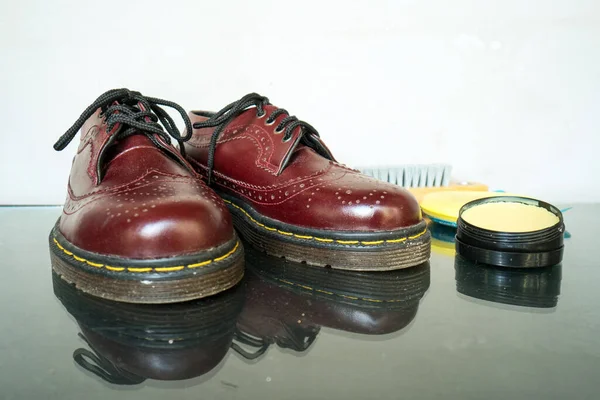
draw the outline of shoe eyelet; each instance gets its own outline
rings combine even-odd
[[[285,136],[282,141],[284,143],[285,143],[291,140],[292,138],[291,136],[289,137],[286,138]]]
[[[270,121],[268,117],[265,121],[265,125],[269,126],[274,124],[275,123],[275,119],[274,119]]]
[[[285,129],[277,130],[279,129],[275,129],[274,132],[276,134],[281,134],[284,130]]]
[[[262,119],[266,114],[266,113],[263,109],[263,112],[261,114],[257,113],[256,118],[258,119]]]

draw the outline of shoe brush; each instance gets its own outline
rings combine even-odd
[[[488,191],[488,186],[480,183],[461,181],[456,181],[451,179],[452,166],[447,164],[416,164],[411,165],[404,165],[384,167],[368,167],[356,168],[361,172],[377,179],[404,187],[412,193],[420,203],[425,195],[430,193],[444,191]]]

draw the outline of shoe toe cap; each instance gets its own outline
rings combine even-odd
[[[161,258],[196,253],[216,247],[232,239],[234,234],[230,216],[222,200],[209,189],[202,185],[180,182],[167,184],[157,182],[155,186],[103,197],[83,207],[74,214],[61,218],[61,233],[73,244],[85,250],[103,254],[128,258]]]
[[[298,208],[306,211],[310,218],[299,218],[296,223],[303,225],[311,224],[315,228],[348,231],[389,231],[401,229],[416,225],[422,220],[421,210],[414,196],[404,189],[396,185],[385,183],[358,173],[348,173],[340,179],[319,187],[319,191],[313,192],[317,195],[301,194],[295,201]]]

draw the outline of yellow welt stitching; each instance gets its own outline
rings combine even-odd
[[[149,272],[153,271],[160,272],[166,272],[179,271],[185,269],[186,266],[158,267],[154,268],[146,267],[148,268],[122,267],[116,267],[92,262],[84,258],[75,255],[71,252],[67,250],[60,244],[56,238],[52,238],[57,247],[63,252],[76,260],[87,264],[94,267],[101,268],[103,267],[111,271],[120,272],[126,270],[130,272]],[[240,244],[239,240],[238,240],[232,250],[224,255],[214,259],[194,264],[187,265],[188,268],[194,268],[199,267],[223,260],[229,257],[236,252]]]
[[[371,302],[375,302],[380,303],[384,301],[380,300],[379,300],[367,298],[362,298],[360,299],[366,301]]]
[[[62,246],[60,244],[56,239],[57,238],[53,238],[54,241],[58,248],[62,250],[62,251],[68,255],[72,256],[73,254],[72,252],[68,251]]]
[[[172,267],[157,267],[156,266],[155,271],[160,272],[164,272],[179,271],[184,269],[186,267],[184,266],[176,266]]]
[[[225,254],[227,255],[221,256],[219,257],[214,259],[213,262],[217,262],[222,260],[228,257],[229,257],[230,254]]]
[[[239,246],[239,241],[238,241],[232,250],[227,253],[224,255],[220,257],[214,259],[215,263],[217,261],[220,261],[230,256],[234,253],[235,253]]]
[[[85,261],[88,265],[93,266],[99,268],[103,267],[105,265],[91,262],[87,260]]]
[[[384,240],[381,240],[377,241],[368,241],[370,242],[365,241],[361,242],[362,244],[367,245],[374,245],[384,243]]]
[[[313,288],[308,286],[298,284],[296,285],[302,288],[310,290],[314,290]]]
[[[152,271],[152,268],[136,268],[128,267],[127,270],[131,272],[148,272]]]
[[[321,293],[354,300],[360,300],[377,303],[392,302],[400,302],[405,301],[400,299],[386,300],[382,300],[366,298],[361,298],[353,296],[339,294],[335,294],[331,292],[319,289],[315,289],[311,287],[304,285],[296,283],[291,282],[280,278],[275,278],[276,280],[289,285],[298,287]]]
[[[190,268],[195,268],[200,267],[211,264],[211,263],[221,261],[229,257],[234,253],[236,252],[239,246],[239,241],[238,241],[232,250],[222,256],[216,258],[212,260],[209,260],[202,262],[194,264],[191,264],[186,267]]]
[[[425,229],[421,232],[415,235],[403,238],[395,239],[372,241],[350,241],[338,240],[300,235],[280,230],[265,225],[259,222],[255,219],[245,210],[241,207],[228,200],[223,199],[224,202],[239,210],[250,219],[251,222],[269,231],[272,231],[287,236],[293,236],[301,239],[312,240],[329,243],[334,242],[334,241],[341,244],[360,244],[368,246],[371,245],[379,245],[385,243],[400,243],[409,240],[415,239],[423,235],[428,231]]]
[[[314,237],[315,240],[322,242],[327,242],[327,243],[335,241],[332,239],[326,239],[322,238]]]
[[[186,267],[190,268],[195,268],[210,264],[211,262],[212,264],[212,260],[207,260],[209,261],[206,261],[194,264],[191,264]]]
[[[333,293],[328,291],[317,289],[316,290],[317,292],[324,293],[329,295],[333,295]]]
[[[399,238],[401,239],[396,239],[386,240],[387,243],[396,243],[403,242],[407,240],[407,238]]]

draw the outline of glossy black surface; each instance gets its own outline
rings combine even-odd
[[[506,270],[475,265],[452,254],[451,231],[435,228],[431,263],[396,272],[368,274],[308,267],[247,249],[247,275],[242,285],[215,297],[182,304],[160,306],[120,304],[86,296],[51,273],[46,236],[61,211],[57,208],[0,208],[0,243],[2,275],[0,282],[0,334],[0,399],[161,399],[240,398],[311,399],[427,399],[431,398],[490,399],[579,399],[597,399],[600,386],[600,297],[597,252],[600,205],[577,205],[565,214],[565,224],[573,237],[565,240],[565,253],[562,265],[546,269]]]

